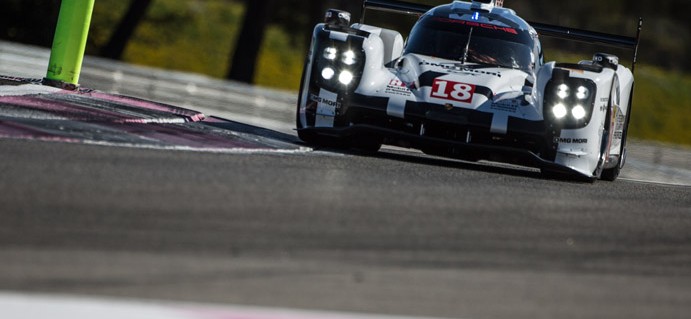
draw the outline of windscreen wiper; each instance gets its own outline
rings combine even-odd
[[[461,61],[462,64],[465,64],[468,57],[469,52],[469,48],[472,37],[472,32],[473,34],[474,27],[471,27],[469,31],[467,42],[465,47],[463,55]]]

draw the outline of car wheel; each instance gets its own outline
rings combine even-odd
[[[354,150],[363,152],[368,153],[375,153],[379,151],[383,143],[383,139],[378,136],[355,136],[350,141],[350,145]]]
[[[620,88],[618,78],[615,74],[613,79],[611,91],[606,114],[605,129],[603,134],[601,150],[601,159],[598,168],[598,174],[601,180],[610,181],[615,181],[619,174],[620,168],[621,158],[613,167],[609,168],[604,167],[609,155],[609,151],[613,139],[615,118],[613,118],[614,110],[620,103]]]
[[[601,180],[611,181],[615,181],[618,177],[622,168],[624,167],[626,159],[627,153],[627,136],[629,124],[631,117],[632,108],[633,88],[629,100],[629,106],[627,112],[624,126],[622,132],[622,139],[620,147],[620,156],[618,162],[616,166],[608,169],[604,169],[601,176]]]

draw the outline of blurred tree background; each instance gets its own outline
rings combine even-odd
[[[216,78],[227,78],[289,90],[297,90],[305,56],[313,25],[321,21],[325,9],[333,7],[353,12],[353,22],[361,16],[361,2],[357,0],[96,0],[86,54],[101,56],[136,64],[205,74]],[[634,36],[638,17],[645,19],[639,63],[643,66],[637,74],[638,85],[636,106],[660,115],[642,117],[632,123],[639,130],[637,136],[691,144],[691,134],[685,124],[691,122],[691,79],[691,60],[685,56],[691,49],[691,26],[687,17],[691,9],[691,0],[628,1],[622,0],[597,1],[505,0],[505,6],[515,9],[526,20]],[[0,13],[0,39],[50,47],[61,0],[2,0],[3,7]],[[582,59],[589,59],[592,53],[604,49],[576,43],[554,42],[545,41],[547,60],[564,60],[572,62]],[[405,35],[416,18],[370,11],[366,14],[368,23],[400,30]],[[659,137],[661,124],[667,130],[678,130],[676,138]],[[412,2],[433,5],[447,3],[451,0],[408,0]],[[630,59],[630,53],[613,50],[624,60]],[[678,110],[685,112],[680,118]]]
[[[135,63],[202,73],[217,77],[227,77],[232,73],[233,63],[246,68],[255,65],[247,60],[257,57],[259,72],[249,79],[243,76],[243,81],[263,83],[261,73],[273,67],[266,59],[276,59],[280,67],[294,67],[291,55],[305,52],[313,25],[319,22],[325,9],[331,7],[343,8],[352,12],[354,20],[360,17],[361,5],[359,1],[336,0],[97,0],[89,40],[88,53]],[[691,0],[630,1],[620,0],[601,1],[591,0],[556,2],[549,0],[508,0],[506,4],[528,20],[621,34],[633,35],[637,17],[645,17],[641,62],[684,73],[691,71],[691,60],[684,55],[691,50],[691,25],[686,17],[691,10]],[[2,39],[50,47],[60,0],[3,0],[3,9],[0,13],[0,38]],[[367,19],[374,24],[382,24],[401,30],[407,30],[414,20],[390,14],[371,13]],[[577,51],[584,45],[561,43],[559,47],[568,51]],[[439,4],[449,2],[436,0],[409,0],[416,3]],[[289,88],[296,87],[290,84],[264,83]]]

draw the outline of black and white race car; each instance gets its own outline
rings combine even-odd
[[[383,143],[419,149],[426,153],[475,161],[482,159],[537,167],[546,173],[568,173],[590,179],[615,180],[624,164],[626,156],[626,139],[634,82],[633,74],[641,27],[640,21],[636,38],[527,22],[494,0],[458,1],[436,7],[385,0],[364,0],[363,8],[420,15],[405,43],[399,32],[360,23],[350,25],[350,13],[332,9],[327,12],[325,22],[316,26],[303,75],[297,110],[297,130],[300,138],[310,144],[338,141],[347,146],[377,151]],[[632,68],[623,67],[615,55],[596,53],[592,60],[571,63],[544,62],[539,35],[630,48],[634,53]]]

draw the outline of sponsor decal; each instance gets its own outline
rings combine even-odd
[[[624,128],[625,120],[625,116],[618,107],[617,109],[616,116],[615,124],[616,122],[615,131],[622,131]]]
[[[554,142],[554,143],[573,144],[586,144],[588,143],[588,139],[586,138],[567,138],[555,137]]]
[[[386,94],[405,96],[407,97],[412,95],[412,93],[408,87],[409,87],[409,85],[399,79],[395,78],[391,80],[390,81],[385,91]]]
[[[497,103],[493,103],[490,107],[490,109],[498,111],[502,111],[512,113],[516,113],[519,107],[519,101],[515,100],[509,100],[507,101],[501,101]]]
[[[466,103],[471,103],[476,87],[475,85],[457,82],[438,79],[435,79],[433,83],[432,91],[430,96],[436,98],[449,100],[461,102]]]
[[[501,77],[501,73],[495,72],[490,72],[478,69],[474,69],[468,66],[464,66],[457,63],[433,63],[426,61],[421,61],[419,65],[424,66],[433,66],[442,68],[450,72],[455,73],[463,73],[474,74],[489,75],[494,76]]]
[[[618,107],[615,107],[611,115],[610,122],[610,132],[614,132],[616,127],[616,122],[617,116],[619,109]]]
[[[433,19],[440,22],[457,24],[464,25],[472,27],[477,27],[485,29],[497,31],[501,31],[512,34],[519,35],[516,29],[508,27],[504,27],[490,24],[461,20],[452,19],[448,18],[436,17]]]
[[[314,94],[310,94],[310,100],[328,106],[338,108],[340,108],[341,104],[339,102],[320,97],[320,96]]]

